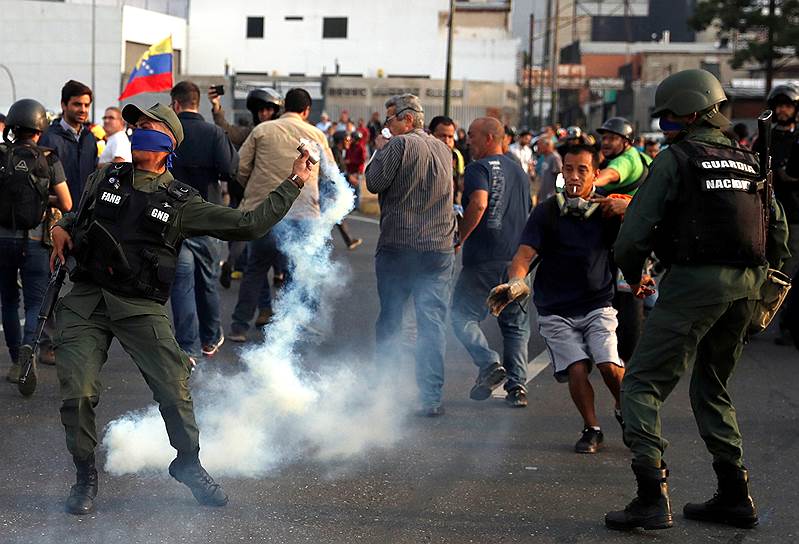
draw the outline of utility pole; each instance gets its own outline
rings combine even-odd
[[[97,91],[95,79],[96,71],[95,67],[96,61],[96,0],[92,0],[91,15],[91,37],[92,41],[91,46],[91,88],[94,95],[91,104],[91,122],[95,122],[96,109],[95,111]]]
[[[529,130],[533,130],[533,101],[532,74],[533,64],[534,42],[534,27],[535,17],[531,12],[530,17],[529,33],[528,54],[528,58],[526,74],[527,108],[527,125]]]
[[[774,48],[774,30],[776,6],[776,0],[769,0],[768,27],[768,35],[767,39],[768,47],[768,55],[766,61],[765,67],[766,85],[765,94],[767,97],[772,88],[774,72],[773,60]]]
[[[451,69],[452,44],[453,40],[453,23],[455,8],[455,0],[450,0],[448,23],[448,36],[447,47],[446,70],[445,78],[444,101],[444,116],[449,116],[450,106]]]
[[[572,41],[573,43],[578,41],[577,21],[578,17],[577,18],[579,0],[572,0]]]
[[[554,14],[553,21],[554,27],[553,32],[553,42],[551,52],[551,105],[550,118],[553,125],[558,121],[558,77],[559,57],[558,28],[560,5],[560,0],[554,0]]]
[[[630,15],[630,4],[629,0],[624,0],[623,4],[624,12],[625,40],[625,61],[629,63],[630,62],[631,54],[630,45],[632,41],[632,37]]]
[[[544,89],[545,69],[549,61],[552,20],[552,5],[551,0],[547,0],[546,23],[546,28],[544,42],[544,49],[541,64],[539,86],[539,103],[538,116],[541,123],[544,123],[543,118]]]

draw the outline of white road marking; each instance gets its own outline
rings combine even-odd
[[[529,384],[539,374],[550,365],[550,358],[547,350],[544,350],[534,358],[528,362],[527,369],[527,379],[526,383]],[[492,396],[494,398],[504,399],[506,395],[505,389],[499,387],[493,391]]]
[[[349,215],[344,219],[359,221],[374,224],[378,224],[379,226],[379,220],[374,218],[357,215]]]

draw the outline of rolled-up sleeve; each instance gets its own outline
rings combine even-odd
[[[385,147],[377,152],[372,160],[366,168],[365,174],[367,188],[372,192],[378,194],[387,190],[391,185],[395,177],[400,166],[405,147],[404,140],[400,138],[396,138],[389,141]]]

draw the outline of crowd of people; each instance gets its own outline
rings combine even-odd
[[[422,99],[409,93],[392,97],[368,121],[353,122],[345,110],[334,123],[326,113],[313,125],[311,96],[305,89],[253,89],[246,98],[252,126],[230,124],[214,86],[207,91],[213,119],[208,123],[199,112],[203,91],[189,80],[173,87],[170,105],[106,107],[100,141],[89,122],[93,90],[73,80],[61,89],[61,115],[49,123],[42,104],[28,99],[15,102],[5,118],[0,149],[6,169],[0,202],[0,273],[3,329],[11,360],[7,381],[19,381],[22,362],[33,353],[36,318],[52,267],[72,255],[72,289],[57,305],[53,324],[36,355],[38,362],[57,365],[62,399],[61,418],[78,476],[66,504],[74,515],[92,512],[97,491],[95,408],[99,400],[98,376],[114,336],[137,363],[158,403],[176,456],[169,473],[188,486],[201,504],[222,506],[228,497],[199,463],[199,441],[187,379],[199,359],[216,355],[225,340],[247,342],[251,328],[266,325],[272,317],[273,292],[299,273],[280,241],[309,231],[320,218],[332,182],[297,144],[301,139],[317,146],[322,161],[334,165],[355,193],[374,192],[380,205],[380,232],[374,261],[380,311],[375,325],[377,370],[388,373],[401,365],[403,322],[410,305],[416,314],[415,369],[421,416],[442,417],[446,336],[450,326],[477,368],[469,398],[482,402],[503,385],[508,407],[526,408],[530,294],[556,381],[566,384],[583,426],[574,452],[593,455],[602,448],[604,437],[589,376],[595,366],[614,401],[614,416],[632,453],[639,495],[626,509],[607,514],[608,528],[669,528],[672,524],[659,411],[691,359],[696,361],[690,396],[701,435],[713,455],[721,499],[686,506],[685,516],[749,527],[758,522],[741,455],[741,440],[727,388],[769,267],[795,276],[799,251],[799,141],[795,135],[799,90],[781,85],[768,98],[776,119],[772,137],[775,201],[766,201],[759,161],[740,131],[722,132],[730,124],[718,108],[726,98],[717,79],[704,70],[688,70],[668,77],[657,90],[654,116],[659,118],[663,138],[642,139],[628,119],[612,116],[597,127],[554,126],[518,131],[492,117],[479,117],[462,126],[446,115],[426,120]],[[219,290],[242,278],[229,330],[223,331]],[[781,345],[798,336],[795,295],[778,318]],[[493,350],[480,326],[491,314],[502,334],[502,350]],[[343,222],[337,228],[350,251],[362,245]],[[21,286],[24,303],[24,327],[17,318]],[[750,144],[762,153],[764,137]],[[172,322],[163,308],[171,301]]]

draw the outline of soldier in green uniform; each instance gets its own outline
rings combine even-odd
[[[67,214],[52,230],[54,249],[50,266],[69,249],[78,264],[71,274],[74,285],[70,293],[63,297],[56,306],[58,371],[62,401],[61,417],[66,433],[66,441],[77,470],[77,480],[66,502],[66,510],[74,515],[93,512],[98,483],[94,452],[97,443],[95,413],[101,388],[99,375],[113,337],[117,339],[139,368],[161,410],[171,445],[177,450],[177,457],[170,465],[169,474],[189,487],[199,503],[214,506],[226,505],[228,497],[201,466],[199,459],[199,439],[188,382],[192,361],[178,347],[164,307],[175,271],[176,257],[182,240],[191,236],[208,235],[226,240],[251,240],[262,236],[287,213],[312,171],[307,151],[295,161],[290,177],[277,187],[258,208],[248,213],[206,202],[189,186],[173,179],[166,167],[172,152],[184,138],[181,124],[171,108],[158,103],[145,111],[131,104],[123,108],[123,118],[135,128],[132,139],[133,163],[114,163],[90,175],[77,214]]]
[[[748,473],[742,462],[742,441],[728,389],[729,379],[741,354],[745,334],[769,266],[779,268],[787,255],[787,229],[782,210],[773,198],[766,204],[756,156],[725,137],[720,129],[730,123],[717,109],[727,99],[718,80],[706,70],[685,70],[669,76],[657,87],[654,112],[672,145],[654,160],[649,176],[629,206],[614,249],[616,261],[638,297],[647,290],[640,280],[643,263],[652,250],[669,268],[660,285],[660,296],[646,323],[643,335],[628,365],[622,385],[622,411],[626,426],[624,435],[633,453],[632,469],[638,482],[637,496],[624,510],[607,513],[605,523],[611,529],[661,529],[673,526],[667,483],[668,472],[662,457],[667,444],[661,433],[660,408],[692,361],[694,365],[690,387],[691,403],[700,434],[713,457],[713,467],[719,480],[717,494],[705,503],[688,503],[683,510],[686,518],[725,523],[748,528],[758,524],[757,514],[748,489]]]

